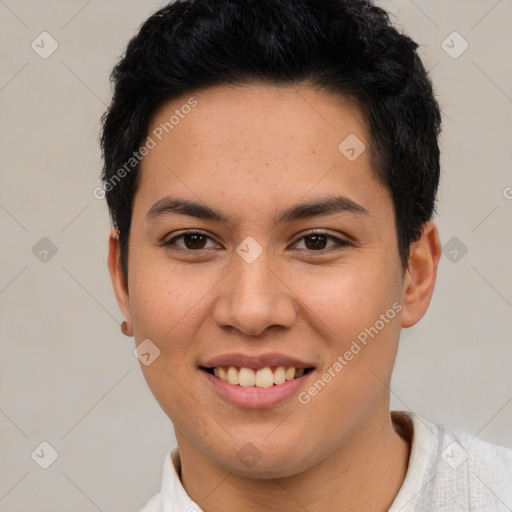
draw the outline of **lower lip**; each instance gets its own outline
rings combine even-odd
[[[217,392],[231,403],[239,407],[252,409],[265,408],[277,406],[291,397],[298,394],[299,390],[314,371],[314,370],[308,372],[299,377],[281,384],[272,386],[267,388],[247,387],[230,384],[201,369],[202,372]]]

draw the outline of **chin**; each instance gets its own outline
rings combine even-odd
[[[249,436],[244,440],[237,440],[230,443],[232,449],[221,454],[212,454],[213,459],[226,470],[242,477],[261,479],[269,479],[290,477],[306,470],[317,461],[312,461],[307,455],[307,446],[289,438],[281,439],[277,437],[271,442],[263,437]]]
[[[237,476],[254,479],[271,480],[271,479],[291,477],[307,469],[306,465],[292,456],[283,454],[276,456],[264,456],[253,465],[245,462],[236,460],[236,462],[231,459],[225,462],[226,464],[225,468]]]

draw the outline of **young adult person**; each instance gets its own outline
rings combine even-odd
[[[118,303],[124,315],[123,332],[135,338],[144,375],[153,394],[173,424],[178,446],[165,457],[161,491],[148,502],[143,512],[240,510],[247,511],[499,511],[512,508],[512,451],[462,433],[454,434],[410,412],[389,411],[390,381],[401,330],[416,324],[424,316],[432,297],[440,254],[439,234],[433,219],[438,185],[440,114],[430,81],[416,52],[417,44],[394,28],[384,11],[366,0],[193,0],[172,2],[146,20],[113,71],[114,96],[103,121],[104,186],[113,224],[109,242],[109,267]]]

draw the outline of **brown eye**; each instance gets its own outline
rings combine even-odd
[[[314,234],[316,235],[310,235],[306,237],[305,238],[305,244],[308,249],[317,250],[324,249],[327,243],[327,237],[324,235],[318,235]]]
[[[296,244],[303,243],[305,247],[299,247],[299,249],[303,249],[312,252],[328,252],[329,249],[341,249],[351,245],[350,243],[334,236],[322,233],[312,233],[297,240]],[[329,246],[329,242],[334,242]]]
[[[183,250],[198,251],[212,247],[213,246],[207,247],[208,241],[212,241],[211,238],[204,233],[195,231],[187,231],[189,232],[184,232],[164,242],[163,245],[172,248],[175,246],[174,248]],[[180,240],[182,243],[175,243]]]
[[[199,234],[187,234],[183,236],[183,238],[186,248],[191,249],[203,249],[207,238],[205,235]]]

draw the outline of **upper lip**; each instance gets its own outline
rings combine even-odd
[[[314,366],[314,365],[284,354],[275,353],[271,353],[255,355],[251,355],[240,353],[228,353],[213,357],[201,363],[200,366],[208,368],[217,367],[225,367],[234,366],[250,368],[261,368],[269,366],[277,366],[301,368],[309,368]]]

